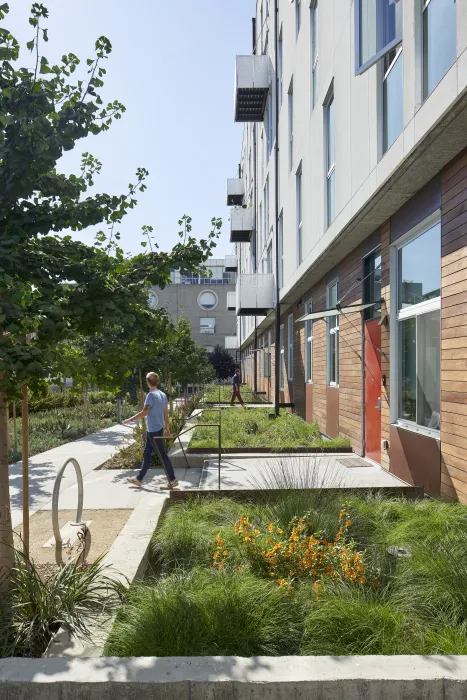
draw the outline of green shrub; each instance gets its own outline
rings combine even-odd
[[[249,574],[220,574],[215,571],[194,570],[191,574],[177,574],[161,580],[156,584],[135,587],[108,639],[104,653],[110,656],[235,656],[278,655],[298,653],[302,634],[299,608],[287,594],[275,584],[257,579]]]
[[[103,623],[109,614],[121,603],[123,591],[121,585],[107,575],[106,568],[102,563],[102,557],[89,565],[83,565],[80,557],[67,563],[49,578],[45,580],[41,578],[33,562],[20,553],[16,551],[16,565],[12,573],[8,594],[4,594],[0,603],[0,658],[11,656],[41,656],[53,636],[61,626],[78,637],[89,638],[88,630],[90,623],[98,626],[100,615]]]

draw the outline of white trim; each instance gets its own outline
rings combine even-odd
[[[305,345],[304,349],[305,371],[305,384],[313,384],[313,321],[305,321],[304,334]],[[311,313],[313,301],[311,297],[305,304],[305,313]],[[308,360],[310,360],[310,375],[308,378]],[[309,328],[309,333],[308,335],[307,328]]]
[[[330,341],[331,335],[337,335],[337,351],[336,368],[337,380],[339,377],[339,316],[334,316],[333,319],[336,319],[336,326],[331,328],[328,319],[325,320],[326,326],[326,385],[335,387],[339,385],[339,381],[331,381],[330,376]],[[330,290],[335,286],[337,286],[336,295],[336,300],[339,300],[339,278],[335,278],[326,285],[326,304],[328,308],[331,306],[330,295]]]
[[[287,320],[288,334],[288,338],[287,350],[288,348],[287,361],[288,366],[287,369],[287,376],[289,381],[293,381],[294,375],[294,323],[293,314],[289,314]]]
[[[419,425],[410,421],[405,421],[402,419],[398,419],[393,425],[398,428],[421,434],[441,441],[440,430],[436,430],[428,428],[424,426]]]
[[[410,306],[405,307],[399,310],[397,316],[397,320],[400,321],[420,315],[441,309],[441,295],[432,299],[427,300]]]
[[[280,327],[280,356],[279,379],[279,389],[284,391],[285,377],[284,365],[285,359],[284,327],[284,323]]]

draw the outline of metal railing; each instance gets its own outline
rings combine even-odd
[[[68,458],[63,464],[57,475],[54,486],[52,500],[52,523],[54,536],[57,547],[62,547],[62,541],[58,513],[58,508],[61,480],[68,464],[72,463],[76,472],[78,488],[78,503],[76,515],[76,522],[70,524],[77,527],[84,525],[82,521],[83,501],[83,493],[84,493],[82,472],[78,461],[74,458]]]

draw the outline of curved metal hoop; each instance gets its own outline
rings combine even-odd
[[[78,487],[78,503],[76,515],[76,522],[72,524],[77,526],[82,525],[83,495],[83,479],[81,469],[78,461],[74,458],[68,458],[61,467],[57,475],[54,486],[52,501],[52,521],[54,538],[57,545],[62,545],[58,513],[58,508],[60,487],[62,478],[68,464],[72,463],[75,469]]]

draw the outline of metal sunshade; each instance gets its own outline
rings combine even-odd
[[[382,302],[378,301],[376,302],[352,305],[345,307],[341,307],[338,303],[335,307],[319,312],[308,313],[296,320],[297,323],[306,321],[323,319],[329,317],[341,315],[345,315],[351,313],[360,312],[375,305],[379,305]]]

